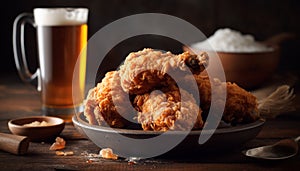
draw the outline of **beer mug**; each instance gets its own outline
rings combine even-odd
[[[74,111],[81,111],[83,106],[84,94],[86,58],[87,30],[88,9],[84,8],[35,8],[33,11],[33,15],[29,13],[22,13],[15,19],[13,29],[13,47],[16,66],[21,79],[26,82],[31,82],[36,79],[38,82],[37,89],[41,91],[42,107],[42,112],[44,115],[61,117],[67,121],[71,121]],[[35,72],[31,73],[28,67],[25,52],[24,38],[25,33],[24,29],[26,24],[30,24],[37,29],[37,41],[39,66]],[[79,67],[79,72],[74,72],[75,67]]]

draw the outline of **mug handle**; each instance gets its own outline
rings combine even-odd
[[[40,70],[38,67],[34,73],[31,73],[28,67],[26,58],[25,47],[24,33],[25,29],[25,25],[28,24],[33,25],[31,26],[36,27],[33,16],[31,13],[23,13],[19,15],[18,15],[15,20],[13,26],[13,49],[15,62],[18,73],[20,77],[24,82],[31,83],[36,79],[37,79],[37,90],[41,92],[41,75]]]

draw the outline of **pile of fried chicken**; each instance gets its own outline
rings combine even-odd
[[[169,52],[164,52],[146,48],[140,51],[130,53],[118,70],[107,72],[105,76],[100,83],[90,90],[85,101],[84,115],[90,124],[104,126],[109,126],[115,128],[127,128],[134,124],[138,124],[144,130],[164,131],[171,130],[184,130],[199,129],[203,128],[206,119],[212,103],[218,104],[218,101],[212,101],[212,92],[218,97],[218,91],[222,88],[226,89],[225,106],[222,117],[222,121],[232,124],[245,123],[250,123],[255,121],[260,118],[258,110],[258,105],[256,97],[249,92],[234,83],[226,82],[222,82],[216,78],[210,79],[206,74],[202,74],[208,64],[209,57],[205,51],[198,54],[193,54],[186,52],[176,55]],[[200,94],[195,95],[195,92]]]

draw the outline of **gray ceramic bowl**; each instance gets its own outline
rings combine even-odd
[[[199,155],[218,152],[224,152],[232,149],[241,147],[243,144],[252,139],[255,138],[262,128],[265,122],[264,120],[259,120],[253,123],[227,127],[219,128],[215,131],[211,138],[204,144],[199,144],[198,141],[201,131],[202,130],[192,130],[175,148],[162,155],[166,156],[185,155],[183,156],[194,155]],[[81,134],[85,135],[94,143],[101,148],[111,148],[115,153],[120,155],[125,154],[132,157],[139,157],[143,158],[148,155],[149,149],[145,149],[145,146],[135,146],[129,145],[125,147],[119,135],[131,138],[139,139],[143,139],[152,138],[161,134],[161,132],[153,131],[134,130],[124,129],[112,129],[107,127],[91,125],[86,121],[84,116],[82,113],[77,116],[73,116],[73,121],[74,125]],[[180,131],[167,134],[168,138],[172,139],[177,138],[183,134]],[[211,132],[205,129],[204,134],[208,134]]]

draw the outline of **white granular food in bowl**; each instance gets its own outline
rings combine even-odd
[[[245,53],[254,52],[268,52],[273,50],[274,49],[256,41],[252,35],[244,35],[240,32],[233,30],[229,28],[224,28],[218,30],[211,36],[206,40],[201,42],[196,43],[191,45],[191,48],[199,49],[204,50],[212,50],[220,52],[243,52],[241,53],[247,52]]]
[[[33,122],[26,124],[22,125],[25,126],[33,127],[44,126],[50,126],[51,124],[45,121],[40,122],[38,121],[33,121]]]

